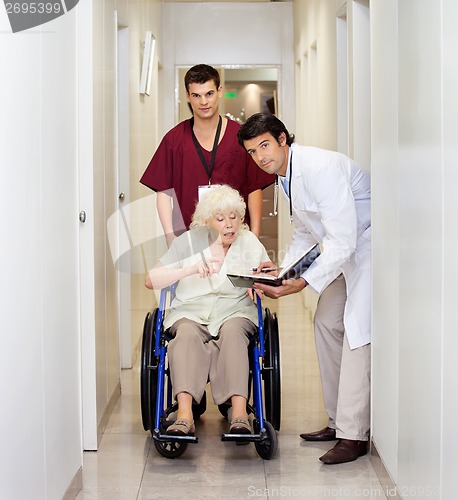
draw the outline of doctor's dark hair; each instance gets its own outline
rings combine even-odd
[[[194,66],[188,70],[184,77],[185,89],[189,94],[189,85],[193,83],[203,84],[213,79],[217,90],[220,86],[220,76],[217,70],[211,66],[204,64],[200,64]]]
[[[281,134],[284,133],[286,137],[286,143],[289,147],[294,142],[295,138],[294,134],[290,134],[281,120],[280,120],[274,115],[263,113],[256,113],[249,118],[241,127],[238,132],[238,141],[241,146],[244,147],[244,141],[253,139],[265,133],[269,133],[278,141]]]

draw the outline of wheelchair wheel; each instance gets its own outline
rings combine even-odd
[[[180,457],[186,451],[188,444],[187,442],[167,442],[154,440],[154,444],[159,454],[165,458],[172,459]],[[173,423],[172,421],[165,421],[161,427],[161,433],[165,433],[167,427]]]
[[[180,443],[181,442],[166,442],[158,441],[154,440],[155,446],[160,455],[166,458],[171,459],[177,458],[181,456],[187,449],[188,443],[184,442]]]
[[[273,427],[269,422],[265,421],[265,429],[267,436],[265,440],[261,441],[257,441],[254,443],[257,452],[260,457],[266,460],[269,460],[276,454],[278,442],[276,433]],[[253,423],[255,434],[260,432],[259,426],[259,422],[256,418]]]
[[[155,407],[157,387],[157,369],[153,354],[155,339],[155,327],[157,319],[158,309],[155,309],[152,313],[148,313],[145,318],[142,341],[140,387],[142,420],[144,431],[153,431],[155,416]]]
[[[264,329],[265,333],[265,353],[263,365],[262,376],[264,383],[265,411],[266,418],[272,425],[275,430],[279,431],[281,420],[281,389],[280,366],[280,347],[278,329],[278,323],[276,315],[266,308],[265,313]]]

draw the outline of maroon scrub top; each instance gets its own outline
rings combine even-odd
[[[183,229],[180,224],[181,216],[187,230],[191,222],[191,218],[198,200],[198,185],[208,185],[209,181],[208,175],[203,165],[193,142],[190,120],[185,120],[169,131],[164,137],[140,180],[141,183],[157,192],[173,190],[179,206],[174,206],[173,215],[175,232],[181,233]],[[229,119],[224,135],[217,148],[215,161],[210,184],[227,184],[239,191],[246,202],[250,193],[258,189],[263,189],[273,183],[275,179],[275,175],[267,174],[259,168],[248,154],[239,144],[237,138],[237,133],[240,127],[239,123]],[[211,152],[201,148],[208,166],[210,164]],[[245,222],[249,223],[248,209]]]

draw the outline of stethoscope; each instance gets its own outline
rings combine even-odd
[[[277,216],[278,212],[277,210],[278,202],[278,177],[277,174],[275,178],[274,189],[273,208],[273,212],[271,212],[270,211],[269,216],[274,217],[272,216]]]
[[[289,215],[290,223],[294,222],[293,221],[292,212],[292,157],[293,153],[291,149],[290,161],[289,166],[289,172],[290,174],[288,182],[289,200]],[[269,212],[269,216],[273,217],[278,215],[278,210],[277,212],[278,204],[278,188],[279,190],[278,181],[278,175],[276,175],[275,180],[274,189],[273,212]]]

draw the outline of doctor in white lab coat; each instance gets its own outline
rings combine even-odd
[[[367,453],[370,422],[370,363],[371,251],[370,176],[347,156],[336,152],[294,144],[294,136],[289,133],[283,123],[273,115],[258,113],[249,118],[239,131],[239,140],[261,169],[269,173],[277,174],[281,188],[287,199],[291,219],[295,228],[291,245],[284,259],[285,263],[317,241],[323,252],[300,278],[287,280],[279,287],[255,285],[268,296],[275,298],[298,292],[306,286],[311,287],[320,295],[314,320],[316,345],[322,382],[324,403],[329,418],[328,425],[319,431],[301,434],[306,441],[337,441],[336,445],[319,459],[327,465],[352,461]]]

